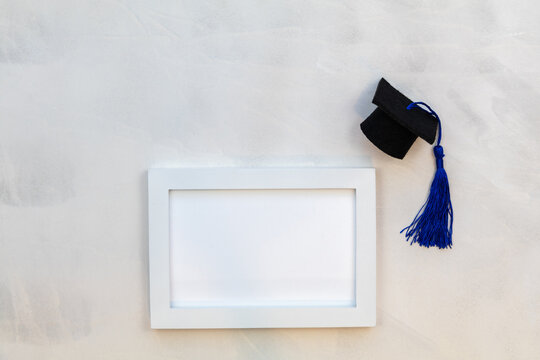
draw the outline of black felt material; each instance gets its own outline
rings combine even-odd
[[[393,87],[382,77],[378,85],[372,102],[379,107],[361,123],[361,129],[369,140],[381,150],[391,156],[402,159],[408,151],[418,136],[431,144],[434,142],[437,130],[438,123],[436,119],[425,111],[416,107],[407,111],[407,107],[412,101]]]
[[[416,139],[417,136],[386,115],[381,109],[377,108],[360,125],[362,130],[367,138],[382,151],[391,156],[402,160]]]

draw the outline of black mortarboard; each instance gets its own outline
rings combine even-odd
[[[382,151],[391,156],[402,160],[418,136],[432,145],[439,128],[437,143],[433,148],[436,164],[436,170],[427,200],[421,208],[410,225],[404,228],[406,239],[414,243],[427,247],[435,246],[444,249],[452,246],[453,218],[453,210],[450,197],[450,190],[447,174],[443,165],[444,152],[441,145],[442,133],[440,118],[430,106],[423,102],[413,102],[390,85],[385,79],[381,78],[372,101],[377,107],[360,126],[367,138]]]
[[[382,77],[378,85],[372,102],[378,106],[360,125],[361,129],[369,140],[382,151],[391,156],[402,160],[418,136],[431,144],[434,142],[437,130],[438,122],[436,118],[420,108],[415,107],[407,110],[407,106],[413,102],[393,87]]]

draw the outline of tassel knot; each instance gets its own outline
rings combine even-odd
[[[443,147],[439,145],[436,145],[433,149],[436,160],[436,163],[437,169],[442,168],[443,168],[443,157],[445,156],[443,151]]]
[[[436,159],[442,159],[444,156],[443,147],[439,145],[437,145],[433,148],[434,154]]]

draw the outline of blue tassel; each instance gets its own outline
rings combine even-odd
[[[417,243],[421,246],[430,247],[435,246],[441,249],[452,248],[453,210],[451,202],[449,184],[446,172],[443,166],[443,160],[444,154],[443,149],[440,143],[442,135],[441,122],[437,114],[426,104],[422,102],[415,102],[409,105],[407,109],[420,105],[427,107],[429,113],[436,117],[439,123],[439,133],[437,145],[433,148],[436,161],[436,170],[428,198],[419,211],[410,225],[404,228],[401,232],[405,231],[406,240],[412,244]]]

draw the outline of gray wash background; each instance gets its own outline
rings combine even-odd
[[[432,359],[537,359],[540,353],[540,265],[540,141],[540,5],[532,0],[380,1],[334,1],[162,0],[70,1],[0,0],[0,359]],[[359,166],[368,164],[377,167],[378,229],[378,327],[362,329],[295,329],[156,331],[149,330],[146,171],[153,166]],[[357,125],[375,108],[370,101],[378,79],[383,75],[411,98],[429,102],[444,119],[445,164],[450,177],[455,214],[455,249],[443,251],[408,246],[398,231],[412,219],[425,197],[435,168],[430,145],[418,140],[403,162],[381,154],[364,138]]]

